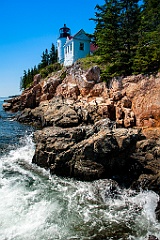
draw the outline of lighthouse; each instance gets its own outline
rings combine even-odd
[[[62,64],[64,63],[64,46],[66,42],[67,36],[68,38],[71,34],[71,31],[70,30],[66,25],[65,23],[63,27],[59,29],[59,37],[57,41],[58,58],[58,62]]]

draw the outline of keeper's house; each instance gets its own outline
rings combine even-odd
[[[71,36],[71,32],[69,28],[64,24],[64,27],[60,28],[59,33],[60,31],[60,35],[57,41],[58,58],[58,62],[64,65],[65,66],[70,66],[76,61],[81,58],[83,58],[90,54],[93,49],[93,44],[91,47],[90,39],[83,29],[82,29],[73,36]]]

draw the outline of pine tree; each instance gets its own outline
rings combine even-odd
[[[26,87],[30,87],[29,86],[32,81],[32,74],[30,69],[28,69],[27,76],[27,80]]]
[[[23,75],[21,78],[20,86],[20,90],[24,90],[26,88],[27,84],[27,73],[25,69]]]
[[[105,73],[106,76],[111,77],[121,75],[126,75],[131,73],[132,69],[131,70],[132,65],[133,57],[135,53],[135,47],[138,42],[138,30],[140,22],[140,10],[138,4],[138,0],[123,0],[125,1],[119,0],[105,0],[105,4],[102,6],[97,5],[96,8],[97,11],[95,15],[97,17],[93,20],[97,23],[96,26],[94,35],[95,35],[96,44],[98,45],[98,49],[97,53],[102,57],[102,59],[107,65]]]
[[[138,4],[139,0],[120,0],[119,2],[121,10],[120,11],[120,20],[119,24],[120,28],[120,33],[121,39],[120,37],[121,45],[121,51],[119,55],[121,59],[121,66],[124,70],[125,74],[131,74],[132,72],[133,59],[135,54],[137,43],[138,45],[138,35],[140,23],[140,9]]]
[[[156,0],[144,0],[143,10],[142,19],[142,23],[143,31],[147,32],[156,31],[158,26],[160,25],[160,2]]]
[[[97,12],[95,14],[96,18],[91,20],[93,20],[96,22],[96,26],[94,36],[95,34],[95,40],[98,47],[98,51],[97,52],[101,57],[103,62],[108,63],[107,66],[105,73],[106,76],[113,76],[113,75],[117,70],[118,66],[117,65],[117,53],[120,49],[120,44],[119,38],[120,40],[119,29],[119,19],[120,9],[117,0],[105,0],[105,4],[102,6],[97,5],[96,8]]]
[[[52,44],[51,49],[49,54],[47,48],[42,54],[41,58],[42,58],[40,63],[39,63],[37,67],[35,65],[34,68],[28,69],[28,71],[25,70],[23,75],[20,80],[20,89],[23,90],[30,86],[32,83],[34,79],[34,76],[38,73],[40,73],[45,77],[50,73],[56,69],[60,68],[59,64],[56,66],[52,65],[57,62],[57,52],[55,48],[54,44]]]
[[[44,53],[43,51],[41,58],[43,59],[41,59],[40,68],[44,68],[49,65],[49,56],[47,48]]]
[[[54,44],[52,43],[51,49],[49,55],[49,64],[53,64],[53,63],[57,62],[57,51]]]
[[[146,73],[157,72],[160,68],[160,2],[158,2],[154,0],[144,0],[144,3],[141,18],[141,27],[139,33],[139,41],[138,46],[134,60],[134,62],[133,69],[135,73]]]
[[[102,6],[97,5],[96,8],[97,11],[95,15],[96,17],[95,19],[91,19],[93,20],[97,23],[96,26],[94,35],[95,35],[96,44],[98,45],[98,52],[102,57],[105,61],[110,60],[111,56],[114,51],[118,49],[118,43],[117,39],[119,39],[118,32],[118,22],[119,16],[118,18],[119,11],[117,8],[117,1],[107,0],[105,0],[105,4]]]
[[[39,71],[36,65],[35,65],[33,69],[33,72],[34,76],[39,73]]]

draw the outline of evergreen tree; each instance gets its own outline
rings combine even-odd
[[[32,83],[34,79],[34,76],[38,73],[42,74],[43,76],[44,77],[45,77],[50,73],[59,69],[60,69],[60,65],[57,63],[57,66],[56,64],[53,64],[57,62],[57,52],[57,51],[55,48],[54,44],[52,44],[51,49],[49,54],[47,48],[42,54],[41,58],[42,58],[40,63],[39,63],[37,67],[35,65],[34,68],[28,69],[28,71],[24,70],[24,73],[20,80],[20,89],[23,90],[30,86]]]
[[[27,74],[26,70],[24,70],[23,77],[21,77],[20,88],[20,90],[24,90],[26,88],[27,84]]]
[[[22,78],[21,76],[20,86],[20,90],[23,90],[30,86],[32,84],[34,77],[38,72],[38,70],[36,66],[33,68],[27,70],[29,71],[24,70],[24,73]]]
[[[36,64],[33,69],[34,76],[39,73],[39,71],[37,67],[36,68]]]
[[[32,74],[30,69],[28,69],[27,76],[27,80],[26,87],[30,87],[29,86],[32,81]]]
[[[107,65],[105,73],[107,77],[111,77],[119,75],[126,75],[131,73],[132,60],[135,50],[135,46],[138,41],[138,32],[139,24],[140,10],[138,6],[138,0],[123,0],[125,1],[119,0],[105,0],[105,4],[102,6],[97,5],[96,8],[97,11],[95,15],[97,17],[93,20],[97,23],[96,26],[94,35],[95,35],[96,44],[98,45],[98,49],[97,54],[101,55],[102,59]]]
[[[143,31],[147,32],[156,31],[158,26],[160,25],[160,2],[156,0],[144,0],[142,16],[142,25]]]
[[[117,0],[114,1],[110,0],[105,0],[105,4],[103,6],[97,5],[96,8],[97,12],[95,14],[96,18],[91,20],[93,20],[96,22],[96,26],[94,35],[95,35],[96,44],[98,45],[98,54],[102,55],[103,60],[107,61],[110,60],[111,56],[114,57],[114,51],[116,51],[119,47],[118,42],[119,36],[118,31],[119,13],[119,9],[117,9]]]
[[[95,40],[98,47],[97,54],[101,56],[103,62],[108,63],[105,73],[106,76],[111,76],[116,72],[118,67],[117,56],[117,52],[120,51],[120,41],[119,22],[119,18],[120,10],[118,2],[118,0],[105,0],[105,4],[103,6],[97,5],[96,8],[97,12],[95,14],[96,18],[91,20],[93,20],[96,22],[96,26],[94,36],[95,34]]]
[[[134,60],[134,62],[133,69],[135,73],[140,73],[138,72],[144,73],[157,72],[160,68],[160,2],[158,2],[154,0],[144,0],[144,3],[141,15],[141,27],[139,33],[139,41],[138,46]]]
[[[138,35],[140,23],[140,9],[138,4],[139,0],[120,0],[119,2],[121,10],[120,11],[120,20],[119,24],[120,28],[120,33],[121,49],[120,56],[119,56],[121,60],[121,66],[124,70],[124,73],[128,75],[129,74],[131,74],[132,70],[133,60],[138,42]]]
[[[49,54],[47,48],[44,53],[43,51],[41,58],[43,59],[41,59],[40,68],[44,68],[49,65]]]
[[[52,43],[51,49],[49,55],[49,64],[53,64],[53,63],[57,62],[57,51],[54,44]]]

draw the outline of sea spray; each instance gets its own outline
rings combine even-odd
[[[30,163],[34,153],[34,144],[30,135],[20,140],[18,147],[1,157],[1,167],[0,210],[1,214],[0,227],[0,231],[1,239],[13,239],[17,240],[34,239],[63,239],[91,239],[144,239],[149,234],[153,234],[159,237],[158,232],[160,226],[155,217],[155,209],[158,197],[154,192],[148,191],[142,191],[138,193],[134,191],[117,188],[116,190],[118,194],[116,196],[109,192],[110,186],[114,183],[110,180],[98,180],[90,183],[77,181],[73,179],[60,178],[56,176],[50,176],[49,172]]]

